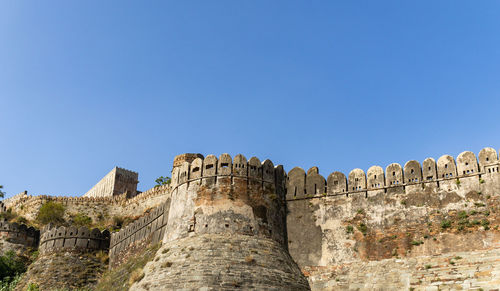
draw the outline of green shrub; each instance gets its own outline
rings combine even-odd
[[[473,225],[480,225],[481,223],[481,222],[477,220],[474,220],[470,223]]]
[[[421,241],[413,240],[411,243],[412,245],[417,246],[424,243],[422,242],[424,241]]]
[[[73,223],[74,225],[79,226],[85,226],[90,227],[92,223],[92,219],[88,216],[86,214],[78,213],[72,217]]]
[[[483,219],[481,222],[481,224],[484,228],[485,230],[489,230],[489,226],[490,222],[486,219]]]
[[[360,223],[357,227],[360,232],[364,235],[366,235],[367,231],[367,227],[364,223]]]
[[[128,224],[134,220],[130,217],[118,216],[114,216],[113,219],[113,223],[112,230],[119,230],[124,227]]]
[[[62,204],[50,201],[42,205],[37,216],[36,220],[40,223],[44,225],[50,223],[58,224],[62,224],[65,222],[63,217],[64,217],[65,208]]]
[[[353,233],[354,229],[352,225],[348,225],[346,228],[346,233],[349,234]]]
[[[25,261],[19,257],[12,251],[7,251],[4,255],[0,256],[0,277],[3,282],[11,282],[14,277],[25,272],[26,270]]]
[[[0,213],[0,219],[4,219],[8,221],[10,221],[14,220],[17,216],[17,214],[11,211],[13,210],[9,208],[7,211],[3,212]]]
[[[1,280],[0,281],[0,291],[10,291],[14,290],[18,283],[21,279],[22,275],[20,274],[12,278],[10,278],[8,277]]]
[[[23,216],[19,216],[15,219],[15,223],[16,222],[20,224],[28,224],[28,220],[24,217]]]
[[[461,211],[458,213],[458,216],[460,219],[464,219],[468,217],[467,212],[465,211]]]
[[[441,223],[441,228],[444,229],[451,227],[451,221],[447,220],[443,220]]]

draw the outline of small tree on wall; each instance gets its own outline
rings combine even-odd
[[[155,180],[155,183],[156,181],[157,185],[154,186],[156,187],[164,185],[167,185],[171,183],[171,179],[170,177],[166,177],[161,176]]]
[[[5,194],[6,193],[2,191],[3,187],[3,185],[0,185],[0,198],[4,198]]]

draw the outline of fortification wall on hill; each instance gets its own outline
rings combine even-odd
[[[176,159],[178,166],[172,170],[172,192],[167,224],[162,246],[153,260],[148,263],[144,269],[144,279],[132,285],[131,290],[153,290],[183,288],[194,290],[212,288],[227,290],[239,289],[272,290],[309,290],[307,282],[296,264],[291,259],[287,250],[286,237],[285,173],[282,166],[275,167],[270,160],[261,161],[254,156],[248,160],[242,155],[236,155],[233,160],[229,154],[222,154],[218,158],[213,155],[207,155],[204,159],[197,157],[190,161],[184,157]]]
[[[75,197],[61,196],[39,195],[34,196],[29,194],[25,191],[3,201],[6,208],[10,208],[15,212],[30,220],[34,220],[37,216],[40,207],[45,203],[51,201],[59,203],[65,206],[66,214],[84,213],[97,222],[98,217],[107,216],[111,217],[116,216],[140,216],[148,209],[156,207],[164,202],[168,199],[170,192],[170,185],[164,185],[155,187],[143,192],[132,198],[127,198],[127,193],[110,197]]]
[[[29,227],[24,224],[12,223],[2,220],[0,223],[0,237],[5,240],[11,243],[16,244],[20,244],[29,247],[37,247],[39,242],[40,236],[40,232],[33,227]]]
[[[42,234],[41,232],[39,250],[41,254],[45,255],[61,251],[67,251],[76,250],[85,252],[99,250],[108,250],[110,242],[110,234],[108,230],[104,230],[103,232],[96,228],[91,230],[86,227],[80,227],[78,228],[73,226],[67,227],[62,226],[56,227],[49,225],[42,229]]]
[[[436,161],[432,158],[425,159],[422,165],[417,161],[413,160],[406,163],[403,168],[399,163],[392,163],[385,168],[385,173],[381,166],[371,166],[366,173],[361,169],[355,169],[350,172],[347,177],[342,172],[333,172],[325,179],[318,171],[318,167],[312,167],[307,173],[298,166],[288,172],[287,183],[287,200],[304,199],[313,197],[343,195],[348,196],[352,194],[369,196],[381,193],[410,193],[422,190],[429,186],[445,189],[456,189],[459,185],[463,188],[479,189],[480,185],[488,181],[498,184],[500,164],[496,150],[492,148],[485,148],[479,152],[478,160],[473,152],[467,151],[461,153],[456,160],[445,154]]]
[[[487,254],[499,252],[498,245],[500,241],[500,178],[498,158],[495,149],[487,148],[480,151],[478,161],[473,153],[465,152],[459,155],[455,161],[450,155],[443,156],[436,162],[432,159],[427,159],[421,164],[415,161],[407,162],[404,167],[394,164],[387,166],[385,170],[376,166],[369,168],[366,176],[363,170],[355,169],[346,177],[337,171],[324,179],[315,166],[306,173],[298,167],[290,171],[287,180],[287,208],[288,245],[291,255],[306,273],[311,272],[310,282],[313,290],[328,290],[334,286],[341,286],[333,276],[343,282],[343,288],[347,286],[344,280],[352,280],[353,286],[361,286],[359,290],[369,290],[374,286],[390,285],[392,277],[379,276],[380,281],[359,279],[360,266],[374,266],[373,274],[378,265],[384,267],[385,263],[377,264],[383,260],[395,260],[405,266],[412,266],[413,258],[436,256],[448,257],[452,253],[483,252]],[[426,271],[416,272],[411,269],[395,274],[409,277],[410,281],[398,282],[404,284],[387,290],[398,290],[418,286],[418,277]],[[470,277],[471,283],[474,278],[498,277],[498,275]],[[432,279],[424,276],[421,280],[445,281],[438,278]],[[469,273],[462,273],[459,278],[466,278]],[[332,275],[326,276],[322,270],[327,270]],[[423,258],[420,264],[426,266]],[[369,285],[363,287],[363,280]]]
[[[111,235],[109,257],[110,255],[110,267],[112,268],[125,262],[130,254],[130,252],[134,252],[134,248],[140,245],[140,247],[146,247],[161,242],[165,233],[168,219],[168,215],[170,207],[170,200],[167,200],[165,203],[152,210],[150,213],[136,220],[117,232],[113,232]]]

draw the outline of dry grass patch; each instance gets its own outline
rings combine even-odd
[[[136,282],[138,282],[143,279],[145,275],[142,269],[143,268],[138,268],[134,270],[130,275],[129,281],[129,285],[131,285],[135,283]]]

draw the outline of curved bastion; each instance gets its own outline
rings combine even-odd
[[[52,227],[50,224],[42,229],[42,233],[40,239],[39,251],[43,255],[49,254],[53,252],[74,250],[84,252],[89,252],[99,250],[108,250],[110,243],[110,233],[107,229],[102,232],[99,229],[95,228],[91,230],[86,227],[72,227],[74,226],[66,227],[62,226],[58,227]]]
[[[40,234],[39,230],[38,230],[33,227],[29,227],[25,224],[11,223],[5,220],[0,220],[0,238],[10,243],[23,245],[27,247],[37,247],[39,242]]]
[[[282,166],[274,166],[270,160],[261,161],[253,156],[249,161],[242,155],[238,155],[233,159],[227,154],[222,154],[219,158],[210,155],[203,159],[199,156],[193,159],[177,160],[172,173],[172,188],[170,206],[163,243],[154,260],[146,265],[144,278],[132,286],[131,290],[171,290],[176,288],[195,289],[204,288],[222,290],[233,290],[234,288],[257,289],[309,290],[308,282],[288,253],[287,242],[285,190],[286,174]]]
[[[32,263],[27,271],[16,286],[16,291],[26,290],[30,284],[37,284],[40,290],[78,290],[83,289],[88,290],[93,289],[102,273],[107,269],[108,263],[101,259],[108,250],[110,239],[110,234],[108,230],[101,231],[96,228],[91,230],[86,227],[75,227],[71,226],[67,227],[62,226],[56,227],[49,224],[41,230],[39,249],[40,254],[36,261]]]

